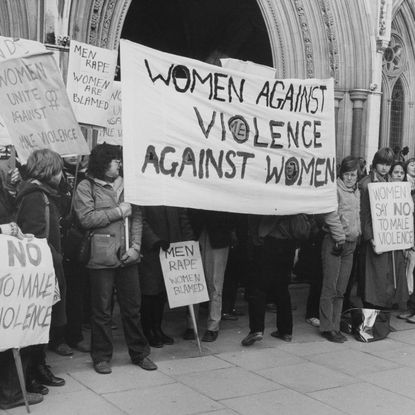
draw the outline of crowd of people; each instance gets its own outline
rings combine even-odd
[[[149,358],[151,349],[173,344],[175,340],[163,320],[167,299],[159,257],[160,249],[167,250],[172,242],[199,240],[209,296],[206,330],[200,340],[211,343],[218,338],[221,320],[236,320],[240,313],[235,307],[236,291],[243,286],[249,310],[249,334],[240,342],[247,348],[264,337],[265,313],[269,304],[275,304],[276,328],[270,335],[286,342],[292,342],[293,320],[289,286],[294,272],[297,276],[305,275],[310,284],[305,321],[320,330],[321,335],[330,342],[342,343],[348,339],[339,328],[343,309],[351,307],[351,289],[356,285],[362,307],[380,309],[400,308],[399,317],[415,324],[415,294],[409,292],[407,272],[413,273],[414,249],[379,253],[374,243],[368,184],[374,182],[409,181],[415,198],[415,159],[399,153],[399,161],[391,148],[381,148],[375,155],[368,173],[364,159],[349,156],[343,159],[339,167],[337,182],[338,210],[321,215],[259,216],[161,206],[136,206],[124,201],[121,147],[105,144],[96,145],[89,157],[62,158],[49,149],[33,151],[24,166],[9,171],[1,170],[0,215],[1,233],[21,238],[31,235],[47,239],[51,251],[61,299],[52,309],[49,345],[29,346],[21,350],[29,404],[40,402],[50,387],[64,386],[65,380],[54,375],[47,363],[47,348],[63,356],[71,356],[75,350],[91,354],[94,370],[100,374],[110,374],[113,351],[112,329],[114,304],[118,302],[127,347],[132,363],[146,370],[155,370],[158,366]],[[5,409],[24,404],[12,354],[9,350],[0,354],[0,408]],[[183,339],[195,340],[195,329],[191,318],[183,312]],[[82,329],[87,324],[91,330],[91,342],[83,338]],[[308,237],[300,239],[296,236],[306,229]],[[295,174],[294,166],[287,166],[287,174]],[[80,256],[86,240],[87,255]],[[199,315],[199,307],[195,305],[195,316]]]

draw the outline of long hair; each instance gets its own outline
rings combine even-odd
[[[61,172],[63,168],[63,160],[59,154],[49,149],[40,149],[32,152],[29,156],[26,165],[25,174],[26,178],[31,179],[36,179],[42,182],[48,183],[53,177]]]

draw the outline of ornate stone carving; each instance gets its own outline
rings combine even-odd
[[[294,0],[295,5],[300,24],[304,46],[305,57],[306,63],[306,73],[308,78],[314,78],[314,71],[313,52],[312,45],[311,36],[308,23],[306,14],[304,9],[304,5],[302,0]]]
[[[335,29],[334,18],[331,10],[329,1],[325,0],[320,0],[320,7],[324,23],[328,41],[329,53],[329,62],[331,75],[335,80],[336,85],[339,81],[338,77],[339,61],[339,54],[337,41],[335,33]]]

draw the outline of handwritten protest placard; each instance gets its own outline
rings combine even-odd
[[[209,300],[209,299],[199,247],[199,243],[195,241],[187,241],[183,242],[171,243],[167,251],[160,250],[160,261],[170,308],[172,308],[204,302]]]
[[[0,262],[0,351],[12,348],[19,348],[31,345],[48,343],[51,314],[55,288],[55,274],[50,250],[45,239],[20,240],[0,234],[0,250],[2,258]]]
[[[414,245],[414,222],[413,217],[414,207],[411,195],[411,184],[408,182],[396,182],[386,183],[382,182],[380,183],[371,183],[368,185],[374,240],[376,252],[384,252],[396,250],[408,249]]]
[[[15,39],[7,37],[0,36],[0,61],[8,59],[46,51],[45,47],[42,43],[25,39]],[[4,146],[12,144],[12,141],[6,127],[4,122],[0,116],[0,145]]]
[[[198,61],[154,50],[126,40],[121,40],[121,66],[125,196],[129,202],[144,205],[167,205],[246,213],[270,214],[321,213],[337,210],[334,116],[334,85],[332,79],[324,80],[314,79],[298,80],[266,78],[253,74],[211,65]],[[292,161],[296,167],[293,176],[286,168]]]
[[[109,102],[109,107],[107,113],[106,126],[100,129],[99,128],[97,143],[100,144],[105,142],[109,144],[116,145],[122,145],[122,125],[121,110],[122,112],[121,103],[121,82],[117,81],[113,81],[111,96]]]
[[[112,85],[115,73],[117,54],[117,50],[110,50],[71,40],[68,67],[67,90],[78,122],[88,124],[106,127],[107,123],[109,104],[112,91]]]
[[[62,155],[82,155],[89,154],[89,149],[73,113],[59,70],[51,53],[48,52],[31,56],[7,60],[0,62],[0,112],[19,155],[20,160],[24,163],[31,152],[36,149],[49,148]]]

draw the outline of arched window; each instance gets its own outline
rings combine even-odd
[[[404,114],[404,92],[401,80],[399,78],[395,84],[392,92],[391,99],[390,127],[389,144],[391,148],[402,147],[403,116]]]

